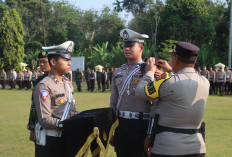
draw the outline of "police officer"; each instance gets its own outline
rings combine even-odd
[[[94,71],[94,69],[92,69],[89,77],[90,81],[90,91],[93,92],[95,88],[95,84],[96,74]]]
[[[106,71],[107,76],[106,85],[106,89],[109,89],[110,87],[110,72],[108,67]]]
[[[44,72],[44,75],[40,76],[35,80],[33,82],[33,90],[34,92],[35,87],[43,78],[47,76],[51,69],[49,64],[48,61],[48,52],[44,50],[41,50],[38,55],[40,70]],[[35,105],[33,97],[32,98],[30,112],[29,119],[27,127],[28,130],[30,130],[30,135],[29,139],[34,142],[35,142],[35,127],[36,123],[38,123],[38,120],[35,108]],[[39,152],[37,151],[40,151],[39,146],[35,143],[35,156],[38,156]],[[33,92],[32,93],[33,96]]]
[[[33,69],[33,71],[31,81],[34,82],[38,77],[38,75],[35,69]]]
[[[72,93],[73,89],[71,82],[66,78],[62,76],[69,72],[71,67],[71,54],[73,47],[74,43],[72,41],[68,41],[58,46],[42,47],[44,49],[49,51],[48,60],[51,67],[51,70],[47,77],[46,77],[37,84],[33,93],[33,98],[35,103],[36,111],[38,118],[38,123],[36,125],[35,131],[37,132],[36,135],[41,135],[36,137],[36,142],[39,146],[40,152],[39,150],[38,156],[45,157],[66,157],[64,143],[62,136],[62,131],[61,129],[63,120],[77,113],[75,108],[75,104]],[[69,110],[64,108],[67,108],[70,107]]]
[[[112,81],[113,71],[114,73],[114,69],[113,66],[109,72],[109,76],[110,88],[111,88]]]
[[[201,74],[201,67],[199,65],[197,69],[198,74],[202,75]]]
[[[30,69],[28,69],[26,74],[24,76],[25,86],[28,88],[26,89],[31,89],[31,81],[32,75]]]
[[[5,83],[7,76],[6,72],[5,72],[4,68],[2,68],[1,73],[0,77],[1,75],[0,79],[1,81],[2,89],[5,89]]]
[[[22,72],[22,70],[19,70],[19,73],[17,75],[17,83],[19,87],[19,89],[22,89],[22,87],[24,75]]]
[[[231,88],[230,90],[231,86],[230,88],[231,78],[231,70],[230,72],[229,67],[226,66],[225,70],[226,74],[226,78],[225,89],[225,94],[228,95],[229,95]]]
[[[213,93],[217,95],[218,93],[218,85],[216,81],[216,75],[218,71],[218,68],[216,67],[214,67],[215,75],[215,93]]]
[[[10,86],[11,88],[9,89],[14,89],[15,87],[15,77],[13,73],[13,70],[10,70],[10,77],[9,75]]]
[[[209,82],[205,77],[198,75],[194,68],[197,58],[197,56],[200,50],[197,46],[186,42],[178,42],[175,49],[173,50],[172,57],[170,61],[170,66],[167,61],[161,60],[155,62],[155,58],[150,58],[147,62],[146,74],[139,83],[136,89],[136,96],[143,100],[150,100],[158,98],[156,116],[157,123],[155,124],[156,134],[154,144],[152,150],[152,156],[157,157],[175,156],[192,157],[205,157],[206,149],[202,134],[199,133],[202,120],[204,114],[205,104],[207,100],[209,92]],[[148,79],[157,71],[157,65],[167,72],[158,80],[153,81]]]
[[[87,86],[87,90],[90,91],[90,69],[86,69],[88,70],[85,72],[85,78]]]
[[[77,91],[81,92],[81,84],[83,77],[83,73],[82,75],[81,69],[77,69],[76,74],[75,80],[76,82],[77,87]]]
[[[206,66],[203,66],[203,69],[200,73],[201,75],[205,77],[209,80],[210,76],[209,75],[209,71],[208,71]]]
[[[105,92],[106,86],[107,76],[107,72],[106,74],[105,69],[102,69],[101,76],[102,92]]]
[[[98,90],[102,89],[101,88],[101,72],[100,68],[99,68],[96,73],[96,78],[97,76],[96,80],[97,79]]]
[[[150,108],[150,101],[142,100],[138,99],[135,95],[135,90],[138,83],[144,74],[144,71],[140,68],[144,62],[142,60],[142,53],[144,49],[144,42],[145,38],[148,38],[148,35],[138,33],[132,30],[128,29],[124,29],[120,31],[120,35],[124,40],[124,47],[123,49],[125,57],[127,60],[127,64],[124,64],[114,71],[112,78],[112,84],[110,102],[110,106],[115,112],[118,117],[119,122],[119,126],[115,131],[115,135],[111,140],[113,145],[115,146],[115,150],[118,157],[140,157],[144,152],[143,142],[145,140],[148,123]]]
[[[219,91],[220,96],[223,96],[224,95],[224,91],[226,80],[226,75],[225,70],[224,72],[222,66],[221,68],[220,66],[219,71],[216,72],[216,77],[217,87]]]
[[[216,87],[215,80],[215,71],[213,71],[213,67],[212,66],[209,68],[209,72],[210,80],[209,78],[210,84],[210,92],[209,92],[211,95],[216,93],[216,90],[215,92],[216,88],[215,85]]]

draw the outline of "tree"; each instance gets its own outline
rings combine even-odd
[[[5,67],[8,71],[10,67],[14,67],[16,68],[19,66],[18,63],[23,61],[24,55],[24,40],[25,33],[23,27],[23,25],[18,13],[15,9],[9,9],[8,7],[1,3],[0,6],[0,49],[1,67]]]
[[[214,25],[213,24],[212,19],[206,6],[204,2],[204,0],[167,0],[164,9],[161,14],[160,24],[158,30],[158,38],[160,38],[162,42],[163,41],[169,39],[179,40],[186,41],[199,45],[203,43],[207,44],[211,42],[214,37],[215,33]]]

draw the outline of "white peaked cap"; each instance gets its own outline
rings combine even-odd
[[[130,29],[124,29],[120,31],[120,36],[125,40],[123,41],[128,41],[129,43],[129,41],[133,42],[133,41],[137,42],[135,41],[140,42],[144,42],[144,39],[149,38],[149,36],[145,34],[140,34]]]

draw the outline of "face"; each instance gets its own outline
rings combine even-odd
[[[49,66],[48,58],[40,58],[39,60],[40,70],[43,72],[49,72],[51,69],[50,64]]]
[[[213,70],[211,66],[210,69],[211,72]]]
[[[66,59],[66,58],[61,57],[56,61],[53,57],[51,60],[52,66],[53,66],[55,71],[61,75],[67,74],[71,69],[71,61],[70,59]]]
[[[203,67],[203,70],[206,70],[206,67]]]
[[[129,47],[125,47],[123,48],[124,52],[124,54],[127,60],[130,61],[137,61],[141,59],[142,55],[142,54],[144,47],[142,44],[136,43],[135,44]]]

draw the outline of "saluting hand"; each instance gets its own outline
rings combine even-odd
[[[154,57],[150,57],[146,62],[147,65],[145,70],[146,72],[149,71],[153,71],[151,72],[155,73],[157,69],[157,66],[155,64],[155,58]]]
[[[172,71],[172,67],[170,66],[166,60],[158,60],[157,62],[156,60],[156,65],[161,68],[165,71],[168,72],[168,73]]]

